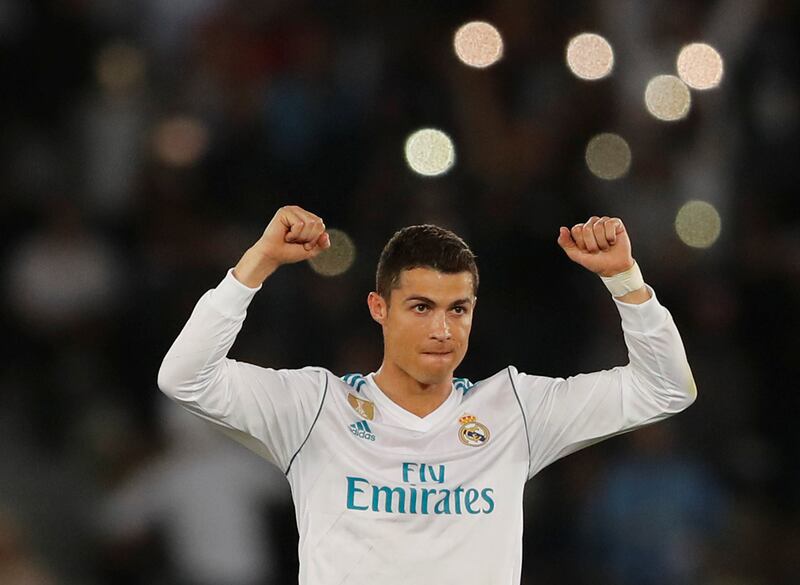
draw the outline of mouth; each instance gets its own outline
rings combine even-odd
[[[422,352],[423,355],[425,355],[437,357],[443,357],[448,356],[453,353],[452,351],[448,351],[446,352]]]

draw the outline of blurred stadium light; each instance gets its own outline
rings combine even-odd
[[[721,231],[721,219],[719,213],[713,205],[707,202],[695,200],[686,203],[678,211],[675,220],[675,230],[682,242],[691,247],[698,248],[709,248],[718,238]]]
[[[653,78],[648,82],[645,92],[645,103],[648,111],[656,118],[663,121],[675,121],[683,119],[688,115],[691,105],[691,98],[689,90],[685,83],[675,76],[671,75],[660,75]]]
[[[595,136],[590,140],[586,148],[585,159],[590,171],[599,178],[607,180],[619,179],[627,174],[631,165],[631,150],[625,139],[615,133],[603,133]]]
[[[457,56],[466,65],[477,68],[485,68],[492,65],[502,58],[503,52],[503,40],[498,30],[491,24],[481,21],[474,21],[463,25],[455,32],[453,44]]]
[[[598,80],[607,76],[612,72],[614,64],[614,54],[610,43],[600,35],[593,33],[582,33],[572,38],[567,45],[566,58],[568,66],[574,75],[585,80]]]
[[[349,270],[355,261],[356,253],[356,247],[351,237],[343,231],[338,229],[328,229],[327,231],[330,238],[331,246],[314,258],[308,261],[311,268],[317,273],[322,276],[337,276],[342,274]]]
[[[682,48],[677,59],[677,70],[680,78],[691,88],[697,90],[708,90],[718,86],[723,76],[723,61],[717,50],[705,43],[692,43]]]
[[[431,177],[441,175],[449,171],[455,162],[455,150],[451,138],[443,131],[433,128],[425,128],[412,133],[405,142],[405,158],[410,168],[415,172],[421,175]]]

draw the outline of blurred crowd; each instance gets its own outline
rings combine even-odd
[[[165,401],[156,388],[157,367],[201,294],[218,283],[282,204],[300,204],[351,236],[357,248],[355,265],[342,276],[324,278],[303,265],[283,268],[258,293],[231,357],[270,367],[326,366],[337,374],[374,371],[381,362],[381,337],[364,304],[381,247],[396,229],[414,223],[439,223],[461,234],[477,254],[482,283],[469,354],[457,374],[478,381],[511,363],[528,372],[561,377],[627,363],[614,306],[600,281],[568,261],[555,243],[558,230],[599,213],[623,217],[646,280],[671,311],[683,337],[700,395],[694,407],[674,419],[593,447],[557,463],[530,482],[526,494],[523,584],[782,585],[800,580],[800,426],[793,422],[800,406],[795,336],[800,327],[800,205],[796,204],[800,95],[799,6],[791,0],[603,0],[597,1],[489,0],[377,2],[361,0],[0,0],[0,244],[0,304],[4,365],[0,371],[0,583],[7,585],[77,584],[264,585],[296,581],[296,534],[287,484],[278,471]],[[644,110],[642,94],[648,77],[672,72],[679,47],[694,41],[709,42],[724,56],[725,74],[719,89],[696,94],[687,120],[658,122]],[[430,126],[448,131],[456,146],[456,165],[445,177],[427,178],[412,174],[403,158],[403,141],[413,130]],[[454,29],[474,18],[493,22],[505,39],[504,59],[486,71],[464,67],[451,50]],[[571,75],[563,60],[567,41],[584,30],[604,35],[616,50],[615,73],[603,81],[584,82]],[[591,136],[608,130],[625,136],[634,155],[630,174],[606,182],[588,173],[583,152]],[[693,198],[711,202],[723,218],[720,239],[709,249],[688,248],[672,228],[678,207]]]

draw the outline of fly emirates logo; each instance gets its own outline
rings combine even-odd
[[[387,486],[375,485],[366,478],[347,476],[347,509],[352,510],[406,514],[439,515],[489,514],[494,510],[493,488],[460,487],[449,489],[441,486],[445,483],[446,465],[429,465],[424,463],[404,462],[401,467],[402,485],[396,486]]]

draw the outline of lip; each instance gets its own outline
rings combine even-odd
[[[423,355],[427,355],[431,356],[442,357],[447,356],[453,353],[452,351],[448,351],[446,352],[422,352]]]

